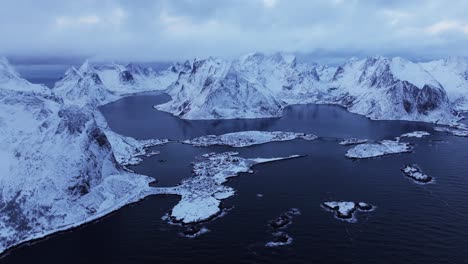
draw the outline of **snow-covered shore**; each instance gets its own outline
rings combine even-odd
[[[180,185],[175,187],[161,188],[155,188],[157,194],[161,193],[181,195],[181,199],[177,205],[171,211],[170,216],[174,221],[181,222],[185,224],[203,221],[207,220],[218,214],[221,210],[220,205],[222,200],[234,195],[235,190],[230,187],[223,185],[230,177],[234,177],[243,172],[250,172],[252,167],[258,164],[302,157],[298,155],[276,158],[265,158],[247,159],[237,156],[238,152],[226,152],[224,153],[211,153],[203,155],[200,160],[193,163],[193,172],[194,176],[183,180]]]

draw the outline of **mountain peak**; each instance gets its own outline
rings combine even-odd
[[[295,66],[296,62],[296,57],[294,54],[282,52],[278,52],[276,53],[275,53],[271,56],[272,60],[278,63],[283,63]]]
[[[241,64],[242,63],[251,62],[262,62],[265,57],[265,55],[263,53],[259,52],[252,52],[254,53],[249,53],[240,57]]]
[[[0,81],[16,80],[20,80],[21,78],[19,74],[17,72],[11,65],[8,60],[4,57],[0,56]]]
[[[5,57],[1,56],[0,57],[0,65],[9,65],[9,63],[7,59]]]
[[[81,73],[85,73],[93,70],[93,66],[91,64],[88,59],[80,66],[79,70]]]

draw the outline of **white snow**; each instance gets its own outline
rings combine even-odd
[[[426,136],[430,136],[431,134],[429,132],[425,131],[413,131],[415,132],[406,133],[401,135],[400,137],[409,137],[418,138],[422,138]]]
[[[429,62],[421,63],[421,66],[431,73],[444,88],[454,106],[457,110],[468,111],[468,58],[456,57],[450,57],[448,58]]]
[[[408,81],[416,86],[421,89],[426,85],[431,85],[436,87],[440,85],[436,79],[420,65],[407,60],[400,57],[396,57],[391,59],[390,66],[390,70],[395,76],[397,78],[403,81]]]
[[[376,143],[371,143],[361,144],[349,149],[345,155],[346,157],[351,158],[360,159],[376,157],[385,155],[403,153],[411,152],[413,148],[409,143],[402,142],[389,140],[383,140]]]
[[[203,147],[215,145],[225,145],[233,147],[244,147],[271,142],[286,141],[297,139],[312,140],[316,139],[317,136],[310,134],[299,133],[289,132],[283,132],[277,131],[273,132],[263,131],[244,131],[240,132],[237,132],[220,135],[218,136],[214,135],[210,135],[204,136],[189,140],[183,141],[183,143],[190,144],[196,146]]]

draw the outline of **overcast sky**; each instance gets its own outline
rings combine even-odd
[[[423,60],[451,55],[468,56],[468,1],[424,0],[322,0],[136,0],[82,0],[78,1],[46,0],[2,0],[0,8],[0,54],[8,56],[63,57],[93,57],[103,59],[141,60],[178,60],[196,57],[217,56],[231,58],[247,52],[258,51],[268,52],[283,51],[307,54],[318,60],[373,55],[401,56],[416,60]]]

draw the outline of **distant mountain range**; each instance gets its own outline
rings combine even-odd
[[[295,56],[283,53],[268,55],[260,53],[252,53],[233,60],[224,60],[216,58],[198,59],[172,65],[168,70],[156,71],[131,64],[127,65],[106,64],[92,65],[86,63],[78,70],[74,69],[68,70],[63,79],[56,84],[55,91],[71,100],[97,101],[101,104],[114,100],[124,94],[152,90],[165,90],[174,100],[155,107],[186,119],[220,119],[276,117],[280,116],[284,107],[291,104],[316,103],[325,104],[336,104],[346,107],[349,111],[367,116],[373,119],[408,120],[438,123],[451,123],[457,120],[457,112],[468,110],[468,58],[451,58],[423,63],[415,63],[402,58],[372,57],[364,59],[351,59],[340,66],[329,66],[303,62],[298,62]],[[84,80],[95,73],[97,83]]]

